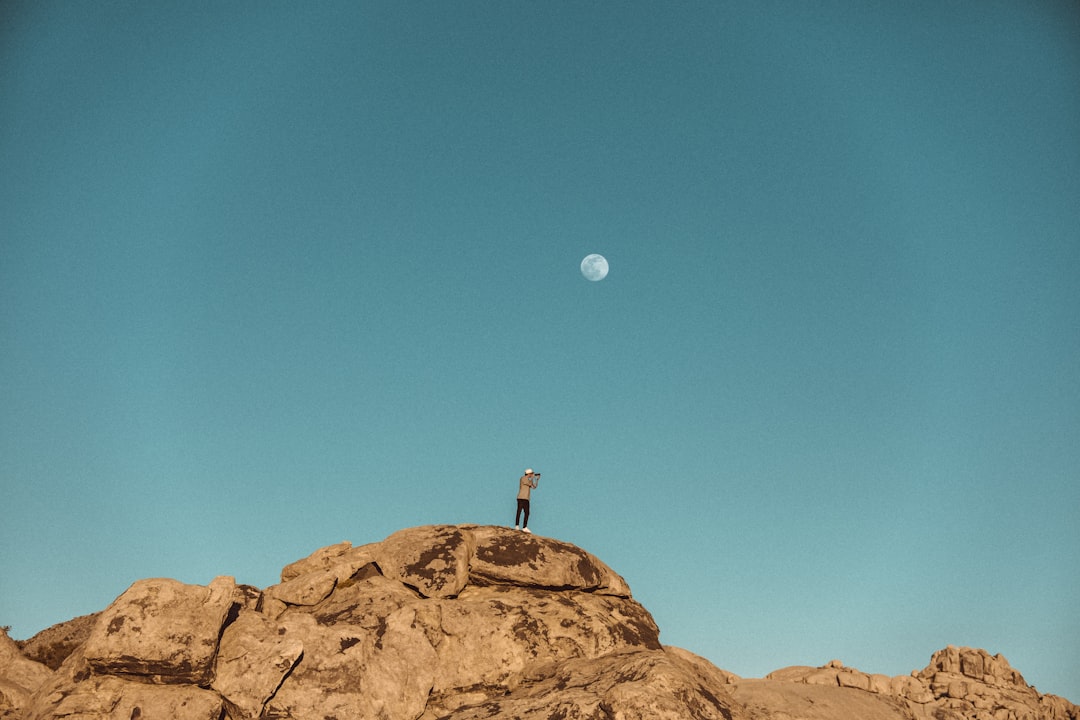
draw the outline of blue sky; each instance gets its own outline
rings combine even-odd
[[[403,527],[434,523],[510,524],[518,476],[527,465],[544,473],[533,503],[533,531],[581,545],[621,572],[672,643],[746,677],[836,658],[865,671],[904,675],[949,643],[1000,652],[1040,690],[1080,699],[1080,133],[1080,6],[1072,2],[754,3],[236,3],[6,2],[0,7],[0,617],[17,639],[107,604],[137,578],[166,576],[204,585],[220,573],[265,588],[285,564],[337,541],[374,542]],[[577,265],[593,251],[608,257],[609,277],[586,282]]]

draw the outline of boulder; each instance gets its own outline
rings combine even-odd
[[[86,641],[96,623],[99,613],[94,613],[77,617],[50,627],[38,633],[29,639],[18,643],[22,652],[26,657],[41,663],[53,670],[57,670],[67,657]]]
[[[470,530],[453,526],[443,525],[408,529],[393,534],[380,543],[373,552],[378,565],[384,575],[414,588],[424,597],[435,598],[455,597],[469,581],[469,566],[474,541]]]
[[[43,664],[25,657],[16,643],[7,634],[6,630],[0,630],[0,718],[6,713],[14,714],[28,705],[33,694],[37,690],[52,677],[53,671]]]
[[[491,718],[513,718],[517,720],[548,720],[552,718],[613,718],[619,720],[741,720],[749,718],[727,693],[723,685],[717,685],[718,672],[662,650],[635,650],[629,649],[607,654],[597,659],[577,658],[533,666],[515,676],[503,694],[479,699],[462,695],[434,696],[421,720],[485,720]]]
[[[303,658],[267,704],[263,717],[297,720],[322,720],[327,717],[348,718],[415,718],[423,711],[432,683],[436,654],[416,621],[416,608],[406,606],[383,616],[373,631],[343,622],[322,626],[312,614],[291,611],[279,619],[288,635],[300,638],[304,648]]]
[[[204,685],[209,682],[219,637],[226,618],[235,601],[237,586],[231,577],[219,577],[208,586],[188,585],[167,578],[137,581],[100,615],[85,645],[84,656],[91,669],[98,674],[145,678],[153,682]]]
[[[168,718],[172,720],[220,720],[223,713],[223,699],[216,693],[190,685],[157,685],[128,681],[112,676],[91,676],[61,692],[51,694],[31,710],[26,720],[41,720],[56,718],[67,720],[153,720],[157,718]]]
[[[300,576],[318,570],[326,570],[340,561],[341,557],[353,549],[351,542],[345,541],[337,544],[321,548],[310,555],[287,565],[281,570],[280,577],[283,583]]]
[[[554,589],[575,589],[630,598],[630,590],[624,579],[597,558],[578,547],[555,540],[518,532],[507,532],[500,527],[478,528],[473,531],[476,547],[471,566],[472,582],[487,584],[501,584]]]
[[[316,570],[292,578],[278,585],[272,586],[265,590],[257,608],[272,618],[276,618],[290,605],[312,606],[317,604],[329,596],[337,584],[337,579],[334,573],[328,570]]]
[[[465,693],[484,699],[505,695],[507,682],[532,664],[567,658],[595,658],[625,648],[660,649],[658,631],[650,615],[633,600],[577,591],[558,593],[507,586],[466,587],[457,598],[427,598],[382,576],[372,576],[336,593],[310,612],[293,606],[278,619],[290,636],[300,638],[305,657],[267,706],[267,717],[318,718],[329,716],[369,717],[380,708],[392,717],[409,717],[413,709],[423,710],[431,693],[444,697]]]
[[[303,645],[299,639],[288,634],[285,627],[254,611],[241,610],[233,623],[228,626],[222,635],[216,663],[212,688],[220,694],[228,706],[230,715],[235,720],[252,720],[260,715],[266,703],[275,693],[303,653]]]
[[[903,701],[837,685],[815,684],[774,679],[742,679],[730,686],[731,697],[745,711],[749,720],[916,720],[923,720],[923,716],[913,714]]]

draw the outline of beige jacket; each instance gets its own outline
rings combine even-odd
[[[529,500],[531,489],[536,489],[538,482],[533,475],[523,475],[519,481],[519,491],[517,497],[518,499]]]

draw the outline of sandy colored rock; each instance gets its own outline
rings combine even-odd
[[[375,632],[345,623],[321,626],[312,615],[303,613],[286,614],[281,620],[289,635],[300,638],[304,648],[303,658],[267,705],[263,717],[322,720],[327,717],[350,718],[398,718],[417,717],[423,710],[431,687],[436,655],[425,635],[415,622],[416,608],[404,607],[385,616]]]
[[[664,650],[672,662],[687,664],[693,667],[695,673],[702,674],[709,676],[710,686],[715,686],[733,684],[743,678],[729,671],[719,668],[707,659],[680,647],[670,646],[664,646]]]
[[[490,718],[514,718],[518,720],[613,718],[620,720],[742,720],[747,717],[726,692],[726,688],[713,685],[715,677],[697,672],[694,666],[661,650],[625,650],[594,659],[577,658],[533,667],[514,679],[506,693],[465,704],[459,704],[456,698],[434,697],[421,720],[478,720]]]
[[[209,681],[219,636],[228,613],[233,605],[236,586],[233,578],[216,578],[209,586],[187,585],[171,579],[139,580],[120,596],[98,619],[86,643],[84,652],[87,663],[95,673],[148,678],[155,682],[204,684]]]
[[[216,693],[189,685],[152,685],[141,682],[130,682],[114,677],[98,677],[92,676],[72,686],[68,691],[49,696],[46,701],[31,711],[25,720],[41,720],[56,718],[67,720],[153,720],[159,718],[174,720],[220,720],[223,712],[222,698]]]
[[[394,533],[373,548],[373,553],[382,574],[414,588],[425,597],[454,597],[464,588],[469,579],[469,566],[472,553],[473,538],[471,530],[454,526],[441,525],[407,529]]]
[[[0,718],[5,715],[14,716],[24,708],[29,706],[32,695],[53,676],[53,671],[43,664],[32,660],[24,656],[16,642],[9,638],[6,631],[0,630]]]
[[[278,585],[272,586],[264,591],[261,605],[265,607],[270,603],[276,603],[282,612],[285,606],[292,605],[302,605],[309,606],[317,604],[330,595],[337,583],[336,575],[331,570],[316,570],[293,578]]]
[[[500,687],[513,675],[521,672],[532,663],[574,658],[595,658],[627,648],[660,649],[659,632],[651,616],[635,601],[575,591],[552,594],[528,588],[506,587],[468,588],[456,601],[427,604],[429,612],[420,619],[438,643],[438,666],[434,688],[442,692],[477,684]]]
[[[910,675],[891,678],[863,673],[834,660],[821,667],[794,666],[771,672],[764,681],[747,681],[742,692],[735,692],[735,698],[757,706],[760,717],[768,717],[769,708],[779,713],[800,713],[809,720],[845,717],[832,712],[857,712],[850,693],[863,692],[888,706],[888,711],[919,720],[1080,720],[1080,708],[1057,696],[1039,694],[999,655],[992,656],[984,650],[949,646],[933,654],[927,667]],[[831,689],[828,696],[816,696],[799,687],[808,685]],[[846,695],[831,695],[832,687],[843,691]],[[803,708],[809,703],[813,710]]]
[[[730,686],[732,699],[745,709],[749,720],[912,720],[917,717],[903,701],[837,685],[825,685],[767,679],[757,680],[739,680]]]
[[[217,657],[212,688],[220,694],[228,705],[230,717],[234,720],[252,720],[260,715],[266,703],[274,694],[303,653],[303,643],[297,638],[289,635],[282,626],[254,611],[241,610],[236,620],[223,632]]]
[[[67,720],[161,718],[189,720],[476,720],[489,718],[615,720],[1080,720],[1080,708],[1059,697],[1038,694],[1003,657],[975,649],[948,647],[933,655],[927,668],[899,677],[869,674],[833,660],[820,667],[796,666],[776,671],[763,680],[744,680],[683,649],[664,647],[652,615],[633,599],[624,580],[594,556],[573,545],[498,527],[440,525],[399,531],[380,542],[353,547],[348,541],[318,550],[282,569],[282,582],[263,591],[221,577],[205,588],[162,579],[137,582],[100,615],[83,642],[75,625],[42,634],[35,645],[62,664],[54,671],[25,657],[11,640],[0,639],[0,720]]]
[[[630,590],[624,579],[597,558],[578,547],[551,539],[495,527],[474,529],[476,548],[471,567],[471,573],[475,582],[559,589],[574,589],[630,597]]]
[[[97,620],[99,613],[94,613],[77,617],[50,627],[38,633],[26,641],[17,642],[23,654],[28,658],[41,663],[55,671],[73,651],[87,640]]]
[[[6,631],[0,630],[0,677],[8,683],[22,688],[27,691],[35,690],[53,675],[53,671],[43,664],[27,658],[22,652],[16,642],[7,635]]]
[[[281,571],[280,576],[282,584],[301,575],[320,570],[326,570],[336,563],[347,553],[353,549],[352,543],[347,540],[337,544],[321,548],[310,555],[287,565]]]

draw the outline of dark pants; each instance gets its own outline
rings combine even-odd
[[[515,516],[515,526],[520,524],[524,527],[527,527],[530,510],[530,501],[527,499],[517,499],[517,510]],[[524,513],[524,523],[519,523],[518,521],[523,513]]]

